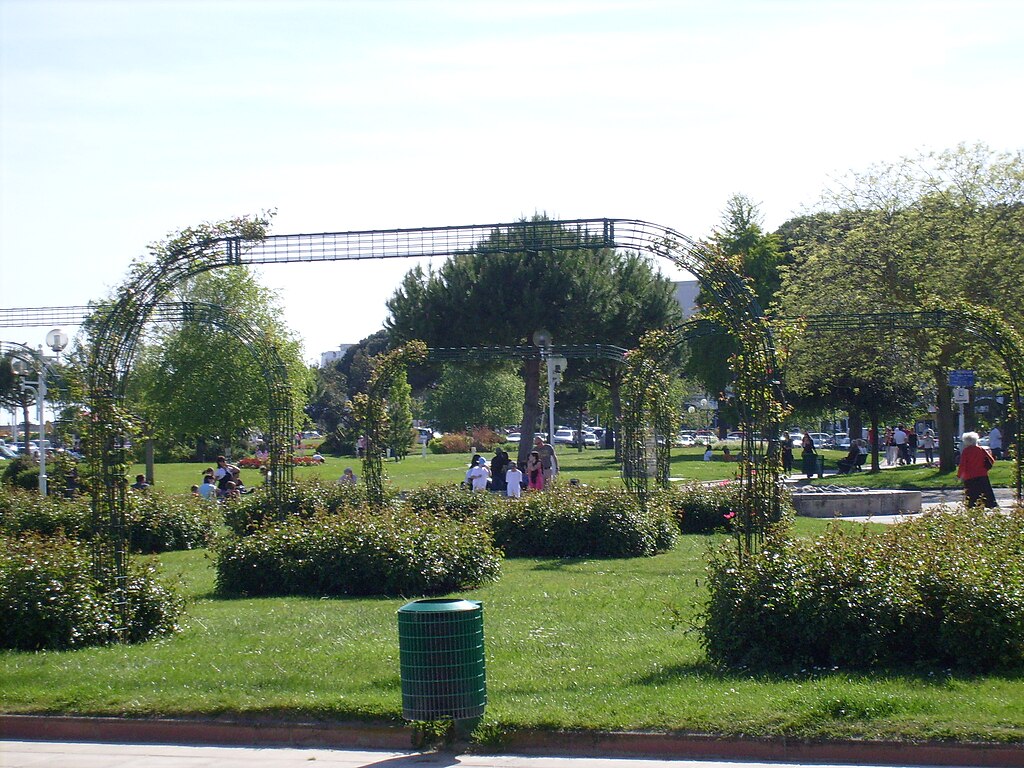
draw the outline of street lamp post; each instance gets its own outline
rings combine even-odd
[[[548,438],[547,442],[553,445],[554,429],[554,375],[551,358],[552,338],[550,332],[542,329],[534,332],[532,340],[536,346],[540,348],[542,362],[546,368],[548,396]]]
[[[22,390],[30,392],[35,396],[37,408],[37,417],[39,425],[39,478],[38,485],[41,497],[47,495],[46,453],[45,400],[47,393],[47,385],[46,380],[49,363],[58,361],[60,352],[68,345],[68,337],[61,329],[53,329],[47,334],[46,343],[55,354],[55,358],[47,358],[43,355],[41,345],[38,352],[39,366],[36,381],[22,381],[20,385]],[[28,373],[27,366],[21,361],[17,361],[21,363],[19,373]],[[29,426],[26,425],[26,434]]]

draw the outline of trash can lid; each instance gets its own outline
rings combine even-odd
[[[437,613],[444,612],[473,611],[481,609],[482,602],[462,599],[435,598],[416,600],[409,603],[399,609],[398,613],[423,612]]]

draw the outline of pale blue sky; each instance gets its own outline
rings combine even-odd
[[[908,154],[982,140],[998,150],[1021,148],[1024,117],[1024,4],[1017,0],[832,2],[826,0],[686,2],[434,1],[290,2],[112,0],[0,0],[0,307],[82,304],[106,295],[148,243],[191,224],[276,208],[275,233],[502,222],[539,210],[560,217],[635,217],[668,225],[694,237],[707,236],[733,192],[760,202],[769,229],[814,203],[831,177]],[[384,302],[411,262],[268,266],[262,280],[282,293],[290,326],[306,339],[306,358],[376,331],[385,316]],[[3,339],[39,343],[47,329],[0,330]]]

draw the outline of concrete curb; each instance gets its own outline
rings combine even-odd
[[[509,735],[497,749],[503,754],[579,757],[607,757],[690,760],[740,760],[933,766],[990,766],[1000,768],[1024,768],[1024,744],[914,743],[875,741],[806,741],[781,738],[725,738],[708,735],[659,733],[520,731]],[[157,719],[23,715],[0,715],[0,739],[237,746],[350,748],[412,751],[412,730],[408,726],[384,723],[344,722],[284,722],[275,720]]]

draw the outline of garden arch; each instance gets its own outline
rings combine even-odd
[[[616,248],[636,250],[662,258],[693,274],[714,301],[708,311],[738,339],[736,392],[742,405],[741,422],[747,435],[776,429],[780,418],[781,392],[775,376],[775,351],[770,328],[750,286],[727,259],[670,228],[640,220],[597,218],[421,228],[282,235],[265,235],[263,222],[236,221],[237,235],[219,236],[210,226],[188,231],[159,252],[153,263],[136,263],[112,304],[98,317],[93,330],[89,405],[99,418],[94,447],[103,456],[100,486],[110,490],[104,503],[113,518],[120,518],[124,500],[114,490],[123,484],[122,457],[117,447],[123,417],[120,410],[125,378],[144,324],[171,289],[187,278],[223,266],[302,262],[451,256],[470,251],[491,252],[549,251]],[[780,505],[778,469],[763,461],[761,474],[753,472],[754,461],[742,462],[743,506],[752,516],[758,508],[776,513]],[[278,445],[290,445],[291,430],[281,409],[273,419],[272,440]],[[743,453],[752,459],[763,449],[751,440]],[[278,494],[285,476],[278,473],[272,486]]]

